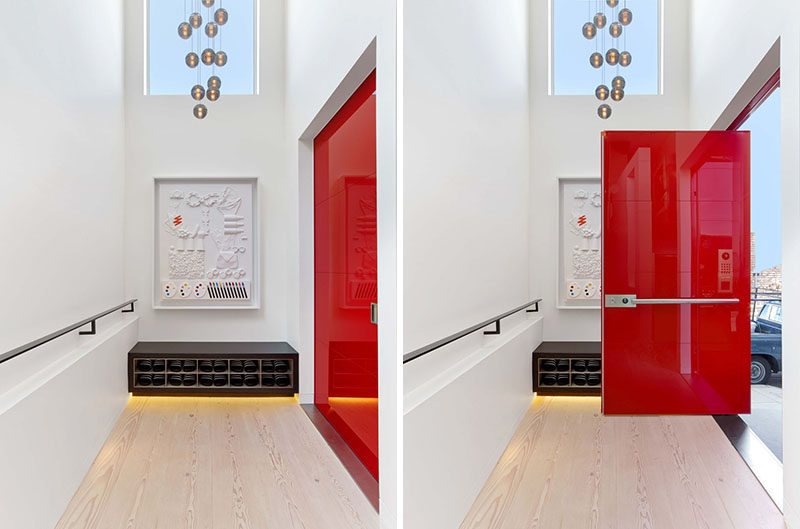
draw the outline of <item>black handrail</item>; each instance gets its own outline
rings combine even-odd
[[[538,312],[539,308],[539,304],[542,300],[540,298],[529,302],[519,307],[475,325],[447,337],[441,339],[428,345],[406,354],[403,357],[403,364],[410,362],[448,344],[475,332],[493,323],[495,324],[494,330],[484,331],[484,334],[491,335],[500,334],[500,320],[526,309],[532,306],[536,306],[531,310],[526,310],[526,312]]]
[[[134,312],[134,305],[139,299],[131,299],[119,305],[64,328],[49,334],[43,337],[18,347],[0,355],[0,364],[33,349],[91,323],[91,327],[89,331],[80,331],[79,334],[84,335],[92,335],[96,334],[96,321],[101,318],[121,309],[123,313]],[[122,309],[129,306],[129,309]]]

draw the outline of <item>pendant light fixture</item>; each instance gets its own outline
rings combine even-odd
[[[203,21],[202,16],[197,12],[196,12],[189,16],[189,23],[193,29],[199,29],[202,25]]]
[[[607,18],[605,14],[601,12],[598,12],[594,17],[593,21],[594,25],[599,29],[603,29],[606,26],[607,22]]]
[[[597,110],[597,115],[602,119],[609,119],[612,114],[612,108],[606,101],[621,102],[625,96],[626,79],[620,74],[619,67],[629,67],[632,62],[632,54],[625,49],[626,36],[627,32],[624,28],[633,22],[633,13],[627,6],[627,0],[605,0],[606,8],[602,6],[603,0],[595,0],[594,4],[595,10],[591,9],[591,0],[589,14],[591,20],[583,25],[582,33],[585,38],[596,42],[595,52],[591,53],[589,61],[591,67],[600,71],[601,81],[595,89],[595,97],[602,102]],[[605,33],[601,32],[608,25],[609,35],[613,42],[621,42],[623,51],[614,46],[606,47]],[[610,86],[606,85],[606,74],[609,68],[615,68]],[[616,10],[623,2],[621,9]]]
[[[226,10],[222,8],[215,10],[214,19],[219,26],[225,25],[228,19],[228,14]]]
[[[189,41],[190,45],[185,58],[186,67],[197,70],[196,84],[189,91],[191,97],[196,102],[206,99],[211,102],[217,101],[221,96],[221,88],[222,82],[215,69],[226,66],[228,59],[227,53],[221,50],[222,46],[221,28],[229,21],[229,12],[222,6],[224,0],[220,0],[216,10],[212,10],[217,0],[184,0],[184,21],[178,25],[178,34],[181,39]],[[203,120],[208,115],[208,109],[204,103],[196,103],[193,108],[193,115],[198,119]],[[208,76],[204,87],[202,81],[204,76]],[[200,29],[204,28],[202,32],[193,32]],[[595,36],[598,28],[594,28]],[[205,68],[211,68],[210,72]]]
[[[187,54],[185,61],[187,66],[191,68],[194,68],[198,66],[200,62],[200,59],[197,53],[191,52]]]

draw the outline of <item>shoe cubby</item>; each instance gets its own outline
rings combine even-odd
[[[544,342],[533,352],[532,365],[533,391],[540,395],[576,395],[597,396],[601,395],[602,377],[602,369],[601,350],[599,342]]]
[[[129,391],[134,395],[165,396],[195,395],[222,396],[273,395],[282,396],[293,395],[298,392],[298,354],[289,344],[268,342],[140,342],[129,352],[128,361]]]

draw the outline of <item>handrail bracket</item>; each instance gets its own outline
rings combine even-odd
[[[485,331],[484,332],[485,335],[497,335],[501,334],[500,321],[499,319],[494,322],[495,324],[495,330]]]

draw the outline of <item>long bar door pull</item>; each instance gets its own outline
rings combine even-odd
[[[736,298],[663,298],[641,299],[633,294],[626,294],[616,295],[610,294],[605,296],[605,307],[610,308],[633,308],[639,305],[660,305],[683,304],[738,304],[740,300]]]

